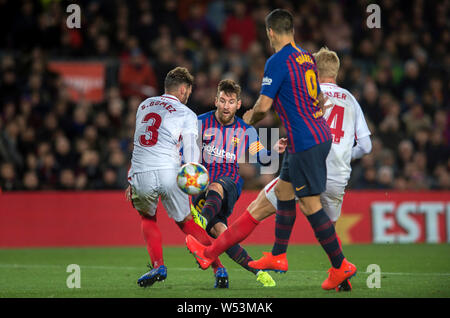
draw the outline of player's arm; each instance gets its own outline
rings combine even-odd
[[[365,155],[370,153],[372,149],[372,145],[371,141],[370,136],[366,136],[361,138],[356,139],[356,144],[352,149],[352,154],[351,156],[352,160],[361,158]]]
[[[200,155],[200,150],[197,143],[198,133],[198,127],[197,118],[194,113],[189,113],[184,123],[183,129],[181,133],[183,154],[184,158],[184,162],[189,163],[193,162],[195,163],[199,163]]]
[[[355,108],[355,131],[356,137],[355,135],[356,145],[352,149],[352,160],[361,158],[365,155],[370,153],[372,149],[372,145],[370,137],[371,133],[369,129],[363,113],[361,108],[359,104],[353,96],[352,97]]]
[[[186,134],[182,134],[183,151],[184,161],[187,163],[199,163],[200,153],[199,146],[198,148],[197,141],[197,135],[190,133]]]
[[[247,124],[252,125],[253,125],[263,119],[267,113],[270,109],[273,103],[273,99],[265,95],[260,95],[253,108],[249,110],[244,114],[243,119]]]

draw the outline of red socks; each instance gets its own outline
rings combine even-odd
[[[150,256],[151,261],[154,268],[161,266],[159,265],[164,265],[163,257],[162,242],[162,238],[161,233],[157,225],[156,220],[156,216],[149,217],[145,217],[141,216],[141,227],[144,238],[147,245],[147,249]]]
[[[206,231],[197,224],[195,223],[193,219],[191,219],[183,223],[179,222],[177,224],[182,231],[187,235],[189,234],[196,238],[200,243],[206,246],[210,246],[211,242],[208,235]],[[223,267],[218,257],[216,259],[212,264],[214,271],[215,272],[217,268],[222,267]]]
[[[246,210],[233,224],[214,241],[212,245],[205,249],[205,256],[214,259],[231,247],[240,242],[244,240],[254,229],[260,222],[253,218],[250,213]]]

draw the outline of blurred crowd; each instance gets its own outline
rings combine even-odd
[[[165,74],[175,66],[186,66],[195,76],[195,86],[188,104],[197,114],[213,109],[217,83],[224,78],[236,79],[243,88],[243,106],[238,115],[253,105],[259,93],[265,61],[273,53],[266,37],[264,19],[267,13],[278,6],[290,10],[295,16],[295,33],[297,44],[313,53],[325,45],[338,53],[342,63],[337,83],[352,92],[360,103],[372,133],[373,150],[371,154],[353,163],[353,173],[348,187],[352,189],[394,189],[399,190],[450,189],[449,69],[450,65],[449,1],[414,0],[407,3],[390,0],[378,1],[381,11],[381,28],[369,29],[366,24],[368,0],[314,1],[283,1],[279,0],[227,1],[172,0],[160,1],[130,0],[107,0],[75,1],[81,8],[81,29],[68,29],[66,7],[74,1],[31,0],[14,1],[0,0],[0,186],[3,191],[20,190],[82,190],[125,189],[131,152],[136,108],[146,96],[162,93]],[[83,99],[73,103],[61,78],[48,68],[48,62],[54,58],[72,60],[117,60],[120,66],[115,77],[107,83],[104,101],[96,104]],[[274,175],[260,175],[257,165],[243,164],[240,169],[247,189],[259,189],[272,179]],[[279,119],[272,113],[256,127],[279,127]]]

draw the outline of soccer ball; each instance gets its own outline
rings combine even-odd
[[[200,164],[194,163],[187,163],[182,166],[179,171],[177,177],[177,183],[179,188],[184,192],[189,195],[196,195],[204,192],[209,184],[209,176],[208,172],[204,166]]]

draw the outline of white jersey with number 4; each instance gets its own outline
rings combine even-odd
[[[322,83],[320,87],[322,91],[328,98],[326,106],[333,105],[326,109],[324,116],[330,128],[333,139],[333,143],[326,160],[327,170],[327,183],[331,182],[339,186],[346,186],[350,177],[352,148],[356,139],[365,137],[371,134],[369,130],[359,103],[349,91],[331,83]]]
[[[167,94],[160,96],[148,98],[139,105],[136,116],[136,125],[134,137],[134,147],[129,174],[129,178],[135,173],[164,169],[177,169],[180,165],[180,157],[179,153],[181,136],[191,134],[198,136],[198,127],[196,114],[174,96]]]

